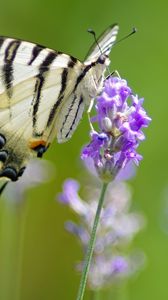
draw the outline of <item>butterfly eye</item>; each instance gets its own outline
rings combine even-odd
[[[104,64],[107,57],[108,56],[103,55],[99,56],[99,57],[97,61],[97,63],[102,64]]]
[[[16,170],[12,167],[8,167],[4,169],[0,175],[2,177],[6,177],[12,180],[12,181],[16,181],[18,178]]]
[[[0,149],[4,146],[6,142],[6,138],[1,134],[0,135]]]

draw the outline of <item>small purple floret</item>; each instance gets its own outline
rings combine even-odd
[[[77,213],[81,215],[87,215],[87,208],[86,206],[80,198],[78,194],[78,191],[80,187],[79,183],[75,180],[71,179],[68,179],[64,182],[63,189],[64,192],[59,194],[58,196],[58,200],[63,203],[66,204],[70,205],[71,208]]]
[[[112,266],[113,268],[113,272],[118,273],[126,273],[126,272],[129,267],[128,268],[128,263],[124,257],[120,256],[118,256],[118,258],[117,256],[113,262]]]
[[[139,99],[137,95],[133,95],[130,87],[128,87],[126,80],[115,77],[110,77],[105,81],[102,93],[97,99],[96,107],[97,115],[93,118],[99,125],[99,132],[91,131],[91,140],[90,144],[84,147],[81,157],[86,160],[91,158],[93,161],[99,175],[104,181],[109,181],[115,177],[121,169],[125,168],[128,162],[133,161],[137,166],[142,158],[142,156],[136,152],[140,142],[145,139],[145,136],[141,129],[148,126],[151,120],[142,106],[144,99]]]

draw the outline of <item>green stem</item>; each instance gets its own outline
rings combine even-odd
[[[102,207],[104,202],[104,198],[108,183],[104,183],[102,187],[101,193],[100,196],[96,213],[92,230],[89,243],[88,246],[84,263],[80,284],[77,297],[77,300],[82,300],[84,296],[85,289],[90,266],[93,253],[95,244],[97,228],[99,223],[100,216]]]

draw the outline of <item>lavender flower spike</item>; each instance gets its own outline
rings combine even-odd
[[[110,183],[105,197],[104,206],[101,212],[100,221],[97,233],[95,246],[88,276],[88,282],[89,288],[93,290],[102,289],[109,286],[111,284],[130,277],[143,267],[145,260],[144,253],[136,250],[131,253],[129,250],[131,243],[136,235],[143,227],[145,223],[143,215],[130,211],[131,203],[131,191],[126,183],[119,181],[115,181]],[[70,221],[66,222],[65,227],[71,233],[79,240],[85,254],[89,243],[97,205],[97,196],[100,191],[100,187],[94,187],[92,184],[87,187],[86,194],[88,201],[80,197],[79,192],[79,185],[77,181],[69,179],[64,182],[62,193],[59,196],[59,201],[68,206],[78,215],[79,219],[78,223]],[[82,273],[83,265],[83,261],[77,264],[77,270]]]
[[[131,90],[128,86],[126,80],[116,77],[109,77],[105,82],[103,92],[97,99],[96,110],[98,114],[94,117],[94,121],[98,122],[100,132],[91,131],[91,140],[90,144],[84,147],[81,157],[86,160],[91,159],[95,167],[97,172],[101,179],[107,182],[112,180],[117,175],[119,171],[125,167],[128,162],[133,161],[137,166],[142,158],[142,156],[136,152],[140,142],[145,139],[145,136],[141,129],[148,126],[151,120],[142,106],[143,102],[143,99],[138,99],[138,95],[133,95]]]

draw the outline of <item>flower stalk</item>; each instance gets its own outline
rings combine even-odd
[[[77,297],[77,300],[82,300],[84,296],[85,289],[90,266],[93,253],[96,239],[96,235],[97,229],[99,222],[100,216],[104,201],[106,189],[108,184],[107,183],[103,183],[103,184],[100,196],[96,213],[95,217],[91,234],[90,239],[87,250],[83,268],[80,284]]]

